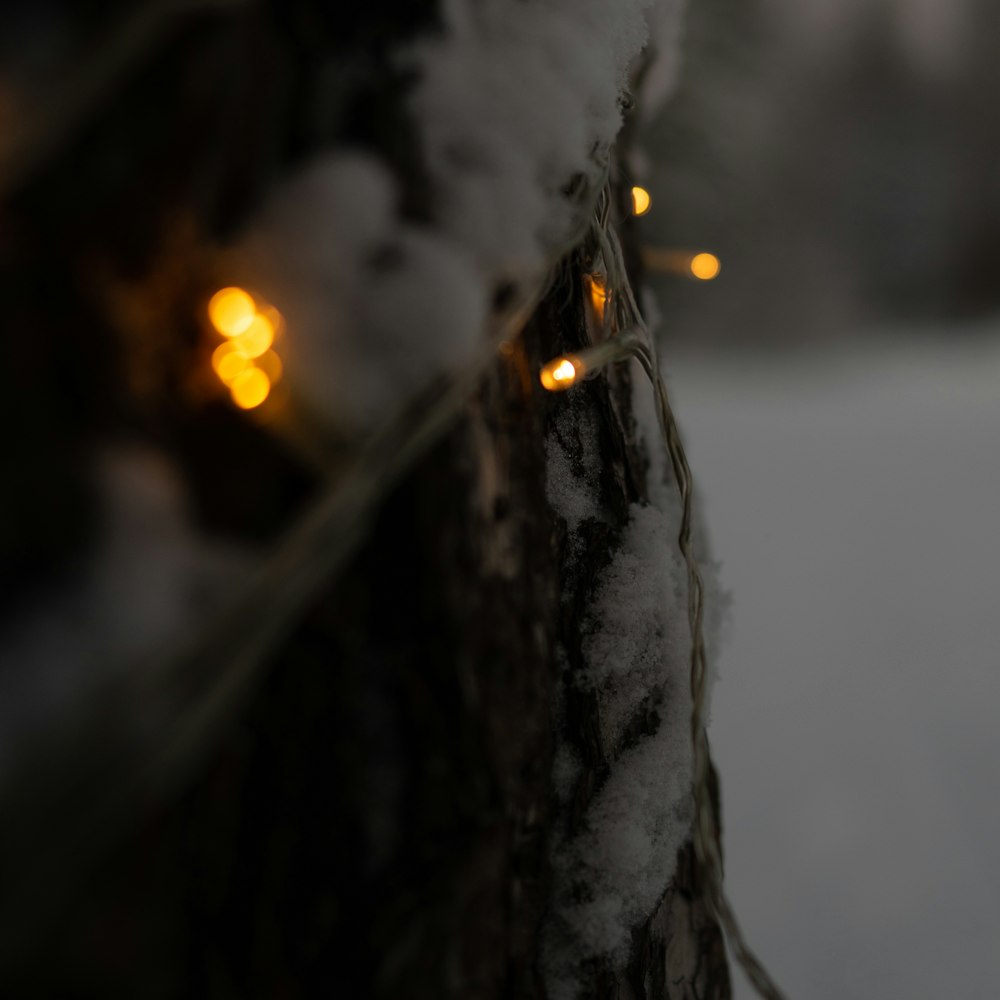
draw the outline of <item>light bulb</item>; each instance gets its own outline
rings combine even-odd
[[[211,298],[208,304],[209,319],[217,332],[226,337],[234,337],[246,332],[253,322],[256,315],[256,307],[252,296],[241,288],[235,287],[226,287],[216,292]]]
[[[258,313],[252,317],[245,331],[232,339],[233,345],[247,357],[254,358],[261,356],[271,347],[275,336],[275,328],[270,318],[263,313]]]
[[[633,209],[634,216],[641,216],[645,214],[650,210],[652,201],[650,193],[644,188],[640,186],[633,186],[631,190]]]
[[[219,378],[224,384],[228,385],[250,365],[250,361],[244,353],[233,346],[232,342],[226,341],[218,346],[212,354],[212,366]]]
[[[263,370],[255,367],[250,367],[233,379],[229,386],[232,399],[237,406],[243,409],[252,409],[262,404],[270,394],[271,386],[270,380]]]
[[[721,263],[718,257],[710,253],[699,253],[692,258],[689,266],[692,275],[701,280],[707,281],[712,280],[717,277],[721,269]]]
[[[606,288],[604,276],[597,273],[586,275],[586,282],[589,288],[591,303],[598,320],[602,326],[604,321],[605,307],[609,294]]]
[[[571,387],[586,371],[585,367],[579,359],[572,356],[561,356],[547,363],[540,372],[540,381],[544,388],[550,391],[562,391]]]

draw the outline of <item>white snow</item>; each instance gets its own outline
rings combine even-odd
[[[687,681],[688,640],[682,566],[674,551],[675,528],[672,518],[653,508],[634,505],[621,547],[602,576],[587,615],[583,674],[572,681],[598,691],[603,742],[613,762],[609,777],[588,806],[581,834],[557,846],[554,855],[556,909],[547,955],[551,995],[573,997],[577,989],[578,963],[592,956],[609,956],[620,966],[627,961],[633,927],[652,914],[673,873],[677,852],[689,834],[691,821],[689,716],[690,704]],[[651,699],[660,721],[653,734],[625,747],[621,740],[623,727],[645,699]],[[574,896],[579,885],[585,887],[582,900]],[[560,776],[567,762],[557,755]]]
[[[606,746],[617,747],[625,726],[643,700],[667,679],[682,681],[690,651],[686,611],[686,573],[676,545],[676,523],[671,517],[653,507],[631,506],[630,521],[610,566],[602,572],[582,630],[586,673],[578,681],[601,692],[602,735]],[[671,703],[684,697],[684,684],[678,684],[668,697]],[[680,726],[686,741],[687,728]]]
[[[545,439],[546,465],[546,497],[551,507],[566,523],[571,544],[575,543],[577,530],[585,519],[602,517],[599,502],[599,461],[596,436],[597,430],[594,416],[576,395],[567,395],[563,400],[552,431]]]
[[[916,330],[887,341],[869,331],[850,346],[782,357],[691,358],[673,363],[680,412],[729,586],[734,590],[732,640],[721,653],[711,738],[721,773],[728,888],[749,940],[791,997],[858,1000],[874,996],[932,1000],[945,996],[994,996],[1000,976],[1000,808],[995,786],[1000,769],[1000,617],[997,613],[1000,491],[1000,340],[995,330],[953,328],[923,338]],[[750,1000],[753,991],[737,981],[736,998]]]
[[[485,320],[485,288],[463,252],[437,231],[398,220],[394,182],[384,167],[371,157],[358,153],[331,153],[314,161],[280,190],[259,219],[247,244],[235,253],[232,265],[239,281],[258,290],[283,311],[289,330],[281,345],[285,371],[301,406],[332,425],[344,429],[374,425],[393,411],[408,394],[452,362],[460,362]]]
[[[423,38],[395,55],[419,77],[409,104],[433,190],[434,217],[428,226],[414,225],[398,216],[393,180],[381,163],[361,154],[339,149],[316,159],[278,192],[245,244],[233,254],[234,282],[244,277],[282,310],[289,323],[283,350],[287,377],[303,407],[340,430],[368,428],[435,374],[462,363],[481,338],[488,297],[499,282],[538,283],[557,252],[571,248],[575,210],[562,190],[579,174],[597,187],[621,122],[619,96],[627,82],[628,68],[645,43],[650,0],[543,0],[514,4],[507,0],[447,0],[443,13],[445,31]],[[671,64],[679,0],[661,0],[661,61]]]
[[[584,666],[570,682],[597,692],[602,743],[611,765],[609,776],[587,807],[581,833],[553,845],[554,909],[550,915],[545,944],[547,987],[554,1000],[572,1000],[587,980],[585,961],[597,957],[608,958],[620,968],[628,961],[632,929],[653,914],[674,873],[678,851],[690,836],[692,818],[689,672],[690,638],[688,627],[686,570],[677,545],[681,503],[667,473],[667,460],[656,423],[651,390],[638,366],[634,366],[634,406],[641,435],[648,446],[651,505],[633,504],[617,549],[597,580],[582,625]],[[569,394],[547,444],[547,493],[554,510],[566,523],[571,548],[586,518],[602,516],[597,508],[596,433],[590,414]],[[713,563],[702,561],[706,585],[706,632],[710,667],[716,650],[715,635],[724,610]],[[569,747],[557,745],[553,778],[558,797],[565,805],[580,765]],[[628,723],[640,712],[659,716],[652,734],[626,741]],[[568,440],[581,452],[574,463],[569,456]]]
[[[578,171],[595,181],[601,176],[602,161],[620,126],[619,95],[627,81],[627,68],[646,40],[645,11],[651,0],[623,0],[613,5],[593,0],[542,0],[512,8],[508,0],[451,0],[445,4],[446,37],[423,45],[417,50],[423,79],[413,99],[427,161],[442,202],[442,227],[474,257],[486,276],[536,276],[552,248],[566,239],[572,216],[562,189]]]

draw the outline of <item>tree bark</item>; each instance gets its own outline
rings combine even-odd
[[[232,711],[177,790],[134,789],[129,819],[84,845],[53,877],[0,972],[6,995],[284,997],[340,995],[475,1000],[546,997],[541,941],[552,898],[550,851],[556,833],[572,833],[614,764],[602,741],[597,702],[576,688],[583,608],[636,502],[648,496],[624,368],[558,399],[542,392],[536,376],[543,361],[586,342],[579,260],[569,259],[513,350],[493,366],[438,442],[382,501],[348,566],[319,587],[285,639],[267,654],[262,680]],[[155,443],[171,456],[197,499],[200,525],[258,541],[278,537],[316,486],[314,474],[264,431],[226,407],[174,393],[196,347],[197,245],[243,226],[274,181],[321,146],[362,143],[394,167],[410,217],[430,217],[420,158],[401,100],[408,82],[388,62],[390,47],[435,23],[430,5],[398,4],[334,15],[323,4],[300,1],[188,18],[143,53],[78,131],[17,179],[4,207],[4,296],[12,323],[4,344],[13,390],[3,398],[9,424],[22,420],[31,430],[5,459],[11,488],[4,497],[4,567],[18,584],[29,567],[40,588],[5,606],[7,616],[44,595],[95,536],[85,470],[95,442],[125,432]],[[698,873],[688,844],[655,913],[635,929],[628,968],[594,961],[587,1000],[728,997],[729,984],[721,938],[700,897]],[[603,520],[586,526],[584,551],[568,560],[566,530],[546,500],[546,439],[565,405],[591,415],[599,439]],[[26,808],[4,835],[4,866],[12,882],[31,845],[91,836],[63,821],[90,784],[59,791],[61,778],[84,781],[56,747],[41,790],[34,770]],[[122,337],[88,278],[108,274],[169,316],[173,347],[160,352],[151,326]],[[557,807],[550,778],[557,728],[584,762],[567,816]],[[660,723],[654,705],[629,723],[636,739]],[[581,462],[581,440],[561,442]],[[101,27],[85,20],[81,38]]]

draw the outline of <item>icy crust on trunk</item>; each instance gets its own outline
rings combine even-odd
[[[686,568],[677,543],[682,510],[659,433],[650,389],[638,367],[633,365],[633,406],[641,441],[649,459],[649,503],[630,505],[629,519],[610,562],[595,581],[582,623],[582,665],[567,682],[597,695],[602,750],[610,766],[606,780],[588,804],[578,831],[553,844],[554,887],[545,940],[546,981],[551,1000],[573,1000],[593,978],[593,959],[609,960],[619,971],[628,963],[633,932],[652,916],[674,875],[678,851],[690,839],[693,816],[689,667],[691,642],[688,625]],[[547,495],[555,513],[564,521],[570,553],[582,547],[581,530],[587,519],[602,517],[597,492],[597,440],[592,418],[569,406],[557,419],[547,445]],[[569,808],[582,769],[574,748],[562,741],[556,748],[553,771],[555,793],[563,808]],[[726,606],[718,589],[716,564],[700,558],[706,593],[706,635],[710,665],[714,660],[716,635]],[[571,438],[583,451],[571,462],[566,443]],[[702,554],[707,546],[700,535],[695,541]]]
[[[417,78],[408,106],[431,187],[432,220],[423,226],[400,218],[394,181],[377,159],[343,149],[324,155],[288,181],[260,220],[242,264],[248,279],[287,314],[286,374],[300,401],[322,419],[342,429],[365,428],[435,373],[460,364],[480,341],[490,295],[501,282],[522,286],[539,280],[555,256],[574,242],[577,207],[566,191],[599,184],[621,121],[620,100],[631,64],[646,42],[652,0],[443,0],[441,32],[411,44],[395,56]],[[660,0],[657,26],[676,24],[680,0]],[[660,48],[672,45],[677,31],[670,27]]]

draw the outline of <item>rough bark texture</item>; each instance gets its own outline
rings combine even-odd
[[[315,599],[283,646],[269,654],[264,682],[217,738],[177,797],[141,799],[141,819],[98,848],[101,862],[71,883],[39,886],[45,913],[1,975],[6,995],[280,997],[341,995],[465,1000],[545,997],[538,946],[549,895],[549,847],[557,823],[575,825],[608,772],[610,749],[602,745],[596,703],[566,682],[580,660],[580,613],[645,482],[623,372],[582,386],[572,404],[592,412],[599,430],[605,522],[587,529],[585,554],[568,569],[563,532],[545,497],[545,437],[564,398],[548,397],[536,383],[540,362],[584,340],[578,267],[567,266],[511,355],[499,360],[449,431],[383,504],[357,557]],[[322,143],[362,141],[395,165],[411,216],[428,215],[417,149],[408,145],[398,77],[385,73],[384,47],[433,19],[428,5],[394,4],[407,20],[359,6],[346,22],[318,2],[264,5],[228,20],[199,19],[175,33],[71,147],[20,188],[5,208],[4,305],[12,321],[3,346],[17,389],[3,398],[10,420],[28,421],[32,439],[6,454],[8,481],[0,523],[21,527],[3,538],[5,572],[52,579],[90,539],[85,468],[92,441],[121,432],[146,436],[174,456],[198,499],[200,523],[260,539],[279,534],[310,488],[310,475],[259,429],[227,409],[175,392],[198,341],[190,310],[199,290],[196,245],[243,222],[276,176]],[[730,992],[720,936],[701,904],[691,850],[685,848],[658,911],[634,933],[633,959],[624,974],[597,963],[587,998],[723,998]],[[122,340],[86,280],[96,272],[154,299],[161,339],[175,344],[159,368],[138,356],[153,348],[140,332]],[[567,733],[586,765],[569,816],[556,816],[550,778],[558,686],[565,686]],[[259,75],[230,76],[218,66],[241,66],[249,45]],[[655,707],[634,719],[635,735],[658,723]],[[160,127],[134,129],[138,103]],[[211,130],[221,120],[233,129],[223,142]],[[321,71],[339,58],[351,64],[331,76]],[[184,136],[186,156],[163,154]],[[71,842],[77,831],[56,828],[55,837]],[[30,838],[5,840],[23,851]]]

